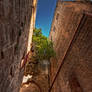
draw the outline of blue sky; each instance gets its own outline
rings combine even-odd
[[[38,0],[37,9],[36,22],[36,28],[41,28],[42,30],[43,35],[47,36],[48,38],[50,30],[53,17],[54,13],[54,12],[56,5],[57,0]]]

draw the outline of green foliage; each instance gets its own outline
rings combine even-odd
[[[53,44],[48,38],[43,35],[41,29],[34,29],[33,38],[32,39],[34,46],[37,60],[38,59],[39,60],[48,59],[49,61],[50,57],[54,57],[55,55],[54,49],[53,48]]]

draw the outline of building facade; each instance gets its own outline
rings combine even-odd
[[[92,82],[92,44],[92,30],[91,32],[92,26],[92,6],[91,2],[83,2],[79,1],[73,2],[65,2],[61,0],[58,0],[54,15],[54,16],[50,33],[49,40],[50,38],[53,42],[56,53],[57,58],[55,59],[52,58],[51,61],[51,77],[50,88],[49,92],[91,92],[92,90],[92,86],[91,88]]]
[[[23,57],[29,50],[30,49],[29,44],[31,44],[32,35],[33,27],[35,24],[36,9],[37,0],[0,0],[0,92],[18,92],[20,87],[20,85],[22,81],[23,74],[23,70],[20,70],[20,66],[21,60]],[[31,36],[30,38],[28,37]]]

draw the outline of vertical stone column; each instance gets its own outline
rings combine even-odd
[[[33,31],[35,27],[35,22],[36,16],[36,12],[37,0],[34,0],[33,2],[33,6],[31,6],[32,8],[32,13],[30,25],[30,29],[28,38],[28,42],[27,53],[30,51],[32,41],[32,37]]]

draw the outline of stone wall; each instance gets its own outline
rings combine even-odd
[[[31,20],[33,19],[32,16],[35,7],[33,3],[36,0],[0,0],[0,92],[18,92],[19,90],[23,75],[23,70],[20,70],[20,64],[21,60],[26,53],[27,52],[28,44],[28,37],[32,21]],[[31,31],[33,31],[32,28]],[[35,24],[34,22],[33,24]],[[31,33],[30,35],[32,35]]]
[[[50,35],[49,39],[50,38],[53,42],[54,44],[54,48],[56,52],[57,57],[56,61],[55,59],[51,59],[51,85],[56,75],[57,74],[57,76],[56,78],[51,92],[91,92],[92,90],[92,86],[91,88],[92,82],[91,84],[92,78],[91,79],[92,73],[92,51],[92,42],[91,44],[92,38],[92,31],[91,33],[92,25],[92,13],[91,15],[92,10],[92,6],[90,2],[86,3],[82,2],[60,2],[60,0],[57,4],[54,17],[52,24]],[[57,72],[59,69],[59,71],[58,75]]]

